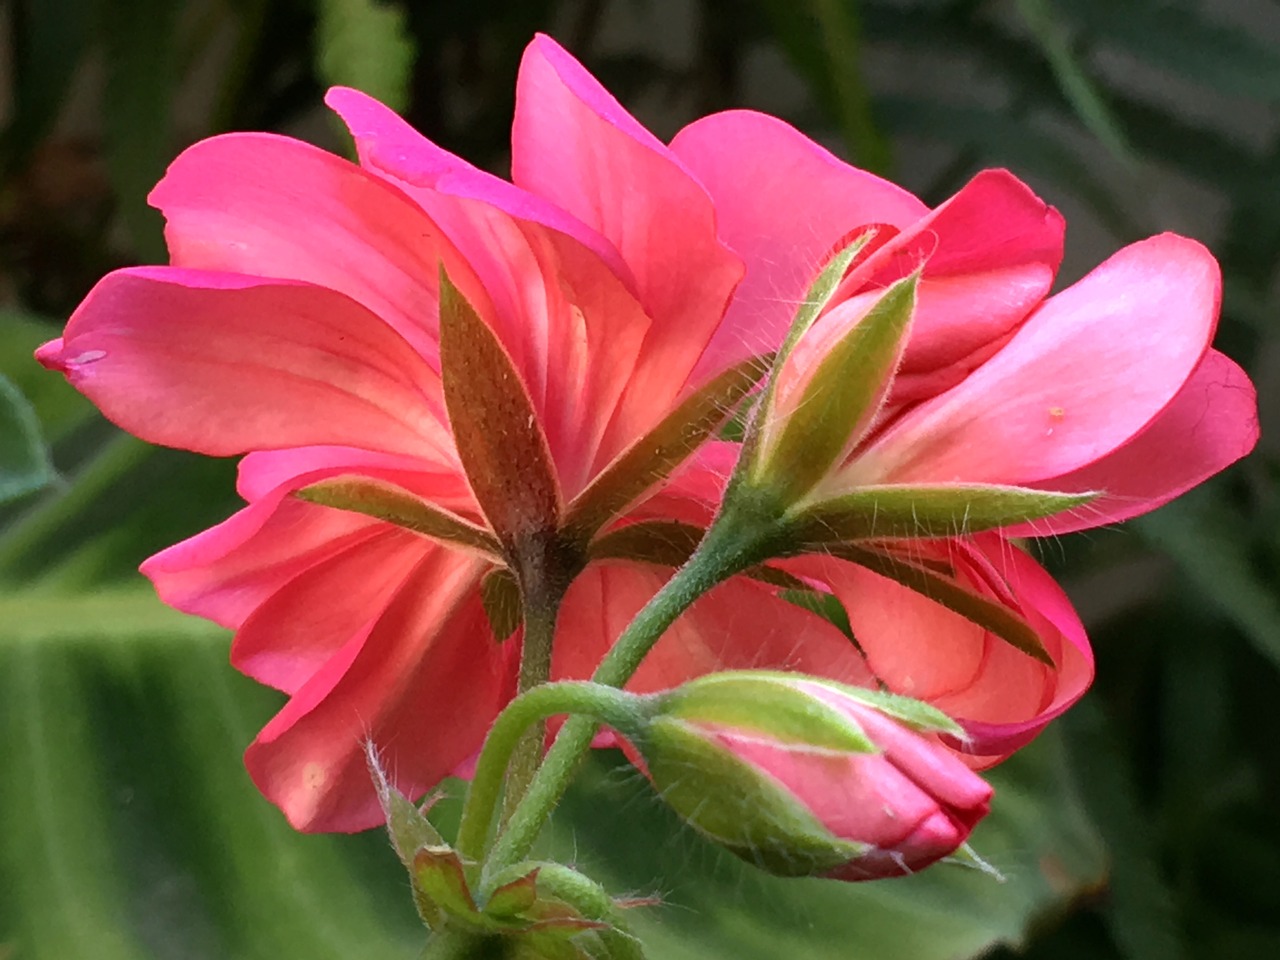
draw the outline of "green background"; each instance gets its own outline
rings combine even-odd
[[[1173,0],[968,2],[813,0],[426,2],[211,0],[25,0],[2,8],[7,123],[0,137],[0,912],[0,960],[413,958],[422,943],[402,870],[381,836],[300,837],[249,785],[239,754],[280,700],[228,668],[226,633],[163,608],[135,570],[140,559],[234,510],[233,464],[149,448],[109,427],[76,393],[29,358],[106,269],[164,258],[159,219],[144,196],[182,146],[225,129],[274,129],[346,150],[319,102],[325,85],[345,82],[384,98],[439,144],[500,172],[505,162],[518,57],[534,30],[551,31],[660,136],[711,110],[748,105],[780,114],[851,159],[938,203],[982,166],[1009,166],[1069,216],[1067,280],[1127,242],[1169,228],[1205,240],[1223,261],[1227,295],[1218,344],[1252,371],[1262,394],[1264,441],[1255,456],[1176,504],[1132,524],[1041,544],[1041,556],[1076,598],[1099,653],[1099,680],[1084,704],[994,775],[999,800],[973,842],[1006,880],[947,866],[910,879],[858,886],[768,879],[680,830],[616,754],[598,756],[557,816],[547,843],[621,893],[664,899],[636,916],[655,958],[955,958],[1020,951],[1037,958],[1280,957],[1280,590],[1276,444],[1268,438],[1280,358],[1276,311],[1280,208],[1280,3]]]

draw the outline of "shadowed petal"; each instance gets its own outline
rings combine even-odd
[[[351,832],[375,826],[385,819],[366,766],[364,743],[371,741],[398,789],[414,798],[432,787],[475,752],[493,718],[513,692],[517,644],[496,644],[489,631],[477,590],[484,563],[439,547],[430,547],[378,619],[340,648],[267,725],[246,751],[245,761],[253,781],[298,830]]]

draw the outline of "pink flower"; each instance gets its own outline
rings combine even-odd
[[[665,801],[692,825],[743,858],[773,873],[865,880],[910,874],[954,852],[988,811],[993,789],[934,738],[938,731],[960,732],[945,716],[916,701],[843,686],[810,677],[747,671],[711,675],[657,696],[653,718],[634,740],[646,771]]]
[[[708,523],[733,460],[732,445],[712,441],[694,455],[671,437],[700,399],[713,414],[751,381],[742,364],[776,349],[807,284],[840,238],[875,223],[878,246],[840,298],[855,298],[925,264],[912,334],[889,402],[905,427],[883,431],[886,477],[912,478],[921,437],[928,437],[930,469],[982,468],[986,477],[1022,463],[1021,484],[1115,481],[1103,515],[1045,521],[1047,533],[1159,504],[1239,456],[1252,440],[1234,426],[1252,402],[1247,380],[1219,353],[1183,369],[1212,333],[1203,286],[1155,320],[1128,296],[1168,253],[1154,248],[1073,299],[1069,291],[1040,308],[1061,256],[1062,220],[1008,173],[984,173],[935,212],[896,186],[845,165],[781,122],[752,113],[723,113],[691,124],[667,147],[646,132],[564,51],[544,36],[530,44],[520,71],[509,184],[437,148],[367,96],[336,88],[327,98],[356,138],[358,166],[287,137],[237,133],[197,143],[176,160],[150,199],[165,214],[171,266],[121,270],[103,279],[39,357],[97,403],[109,419],[148,441],[241,460],[238,489],[248,505],[224,523],[148,560],[143,568],[167,603],[235,629],[232,663],[290,698],[245,754],[252,779],[300,830],[359,830],[382,819],[360,746],[372,738],[404,793],[420,794],[469,762],[497,711],[513,696],[521,636],[511,636],[505,544],[520,521],[567,548],[576,574],[557,623],[554,675],[586,677],[625,623],[669,574],[685,532]],[[785,666],[853,683],[887,682],[957,708],[984,757],[1006,754],[1082,693],[1092,673],[1088,644],[1068,601],[1034,562],[993,533],[971,540],[884,545],[891,556],[933,563],[962,592],[988,599],[1034,631],[1058,668],[1035,661],[964,618],[847,560],[797,560],[796,576],[845,600],[871,667],[835,625],[780,598],[777,583],[741,576],[703,597],[661,642],[633,685],[650,690],[723,666]],[[493,335],[529,419],[507,439],[538,462],[501,463],[513,490],[534,474],[547,475],[538,517],[500,515],[468,483],[441,381],[440,267]],[[1072,398],[1059,444],[1023,443],[1038,421],[1015,400],[1059,372]],[[388,498],[384,518],[318,505],[293,494],[354,484]],[[1143,379],[1124,375],[1155,344],[1181,364]],[[1073,333],[1096,300],[1109,302],[1107,336]]]

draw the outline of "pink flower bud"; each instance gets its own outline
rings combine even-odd
[[[664,799],[690,824],[740,856],[773,873],[862,880],[907,875],[957,850],[989,808],[992,788],[938,741],[936,733],[958,734],[958,728],[944,715],[920,702],[804,676],[748,671],[702,677],[668,694],[639,747],[651,777]]]

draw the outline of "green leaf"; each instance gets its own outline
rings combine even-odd
[[[18,390],[7,378],[0,376],[0,503],[20,497],[40,489],[53,481],[56,475],[46,447],[41,437],[39,424],[34,410]]]
[[[357,476],[340,476],[312,484],[297,491],[294,496],[311,503],[362,514],[388,522],[444,543],[468,548],[486,554],[496,561],[501,548],[489,531],[430,503],[390,483]]]
[[[829,349],[786,414],[779,413],[772,403],[763,414],[762,433],[749,478],[752,485],[769,488],[787,505],[800,499],[828,475],[868,428],[887,393],[904,350],[915,307],[918,271],[890,286],[871,309]]]
[[[417,54],[414,36],[409,32],[405,10],[400,4],[385,0],[320,0],[317,7],[316,46],[317,51],[316,72],[325,84],[353,87],[379,100],[396,112],[402,112],[408,107],[413,67]]]
[[[147,195],[163,174],[172,154],[172,97],[176,86],[176,31],[181,7],[170,0],[133,0],[125,4],[103,4],[101,27],[106,46],[106,78],[102,103],[108,167],[123,218],[138,255],[146,262],[159,263],[166,259],[160,213],[147,204]]]
[[[1082,123],[1115,157],[1132,168],[1136,161],[1122,129],[1113,114],[1104,96],[1086,70],[1077,60],[1051,5],[1045,0],[1017,0],[1018,7],[1049,62],[1066,98],[1070,101]]]
[[[22,5],[21,15],[11,16],[8,21],[12,30],[12,91],[11,110],[0,138],[0,170],[8,177],[27,160],[31,152],[55,123],[71,83],[93,34],[93,18],[85,15],[84,0],[36,0]]]
[[[357,88],[401,114],[408,107],[414,62],[417,58],[417,48],[402,5],[388,0],[320,0],[316,13],[316,72],[326,84]]]
[[[508,556],[519,554],[532,539],[550,535],[558,526],[560,514],[560,491],[549,449],[520,376],[494,334],[440,268],[440,345],[442,376],[446,405],[459,454],[475,496]]]
[[[1003,605],[976,595],[955,581],[928,568],[905,561],[888,553],[847,544],[831,549],[835,555],[848,560],[910,588],[949,609],[984,627],[1019,650],[1050,667],[1056,666],[1033,627]]]
[[[592,560],[615,559],[627,559],[675,568],[683,566],[705,534],[704,528],[678,521],[654,520],[629,524],[600,537],[591,544],[589,555]]]
[[[815,545],[865,539],[930,539],[954,537],[1048,517],[1090,502],[1098,493],[1065,493],[1010,486],[969,484],[940,484],[932,485],[871,485],[809,505],[789,520],[789,536],[795,543]]]
[[[723,372],[684,401],[650,432],[636,442],[596,477],[568,508],[563,526],[570,537],[585,542],[643,493],[666,478],[717,430],[742,399],[759,381],[766,371],[771,357],[765,356],[744,361]]]
[[[1262,576],[1248,554],[1249,533],[1243,522],[1209,490],[1200,490],[1161,510],[1136,520],[1133,524],[1143,537],[1171,557],[1205,602],[1214,607],[1240,630],[1259,653],[1280,668],[1280,600],[1273,583]]]
[[[1124,756],[1124,747],[1107,724],[1107,719],[1095,697],[1087,697],[1064,718],[1065,740],[1074,768],[1078,771],[1081,794],[1112,854],[1112,867],[1105,910],[1114,935],[1129,960],[1179,960],[1189,954],[1180,929],[1181,923],[1175,897],[1161,870],[1156,831],[1149,811],[1144,810]]]
[[[1271,38],[1206,18],[1198,11],[1187,6],[1150,0],[1127,0],[1122,6],[1103,0],[1059,0],[1055,5],[1063,16],[1094,40],[1109,43],[1156,67],[1162,68],[1180,79],[1233,95],[1275,102],[1280,99],[1280,54]]]

